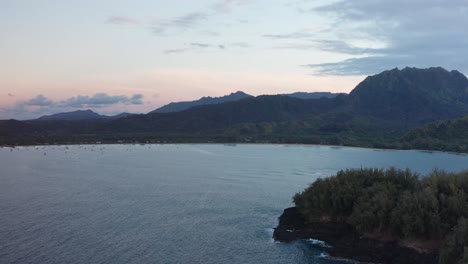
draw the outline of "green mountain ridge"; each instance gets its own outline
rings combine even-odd
[[[395,69],[368,77],[357,86],[349,95],[341,94],[331,98],[307,99],[300,99],[285,95],[277,95],[250,97],[224,103],[195,106],[182,111],[166,113],[151,112],[147,114],[133,115],[113,120],[59,121],[4,121],[0,122],[0,144],[14,144],[62,142],[87,142],[102,141],[111,143],[116,141],[133,142],[247,142],[302,143],[342,145],[385,148],[414,148],[417,141],[399,138],[405,133],[422,125],[455,118],[468,114],[468,78],[456,71],[447,71],[441,68],[418,69],[406,68],[401,70]],[[435,146],[428,144],[425,149]]]
[[[150,112],[150,114],[157,113],[166,113],[179,112],[187,110],[194,107],[206,105],[221,104],[228,102],[233,102],[241,100],[246,98],[250,98],[255,97],[240,91],[225,96],[219,97],[203,97],[198,100],[190,101],[178,102],[174,102],[170,103]],[[341,94],[340,93],[322,92],[297,92],[289,94],[280,94],[278,95],[286,96],[294,98],[303,99],[312,99],[329,98],[333,98]]]
[[[49,121],[60,120],[75,121],[92,120],[115,119],[129,116],[134,114],[126,113],[125,112],[115,115],[111,116],[101,115],[89,109],[87,110],[79,110],[70,112],[66,112],[49,115],[45,115],[38,118],[37,121]]]
[[[196,106],[216,104],[220,104],[228,102],[237,101],[246,98],[252,97],[252,96],[241,91],[237,91],[239,92],[232,93],[228,95],[220,97],[203,97],[198,100],[191,101],[177,102],[172,102],[157,109],[150,112],[151,113],[163,113],[178,112],[186,110]]]
[[[407,67],[401,70],[395,69],[383,72],[373,76],[369,76],[363,81],[349,94],[348,99],[354,110],[361,114],[368,114],[386,120],[395,120],[402,124],[411,126],[413,123],[421,124],[437,120],[453,118],[468,112],[468,80],[464,75],[457,71],[448,71],[440,67],[424,69],[410,68]]]

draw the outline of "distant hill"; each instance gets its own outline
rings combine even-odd
[[[36,129],[35,127],[27,122],[10,119],[11,120],[0,120],[0,135],[6,136],[12,136],[20,134],[20,135],[23,134],[27,133]]]
[[[98,114],[87,112],[87,120],[55,119],[17,122],[10,121],[0,122],[0,144],[11,142],[25,142],[26,140],[44,142],[63,140],[90,141],[95,139],[113,141],[123,139],[137,141],[160,141],[163,137],[165,142],[252,142],[303,143],[346,145],[386,148],[411,148],[417,145],[417,141],[407,138],[400,140],[402,135],[410,130],[433,122],[462,117],[468,114],[468,80],[464,75],[456,71],[447,71],[441,68],[418,69],[414,68],[406,68],[401,70],[395,69],[368,77],[357,86],[349,95],[341,94],[329,98],[322,96],[318,99],[299,99],[289,95],[251,96],[241,92],[235,93],[246,98],[220,103],[206,104],[188,108],[183,111],[163,112],[154,111],[147,114],[132,115],[115,119],[110,118],[88,119]],[[427,138],[436,138],[446,133],[439,129],[420,128],[424,131],[435,131]],[[463,128],[455,125],[449,135]],[[436,145],[427,144],[428,148],[436,149]],[[203,97],[200,101],[214,101]],[[465,145],[467,141],[458,141]],[[451,148],[455,145],[450,143]]]
[[[119,114],[111,116],[105,116],[109,119],[116,119],[124,117],[126,117],[131,116],[136,114],[124,112]]]
[[[60,113],[49,115],[42,116],[37,119],[37,120],[41,121],[62,120],[76,121],[81,120],[92,120],[99,119],[103,119],[107,118],[103,116],[96,113],[91,110],[78,110],[76,111]]]
[[[254,97],[241,91],[228,95],[220,97],[202,97],[201,99],[193,101],[173,102],[167,105],[161,107],[149,113],[163,113],[178,112],[186,110],[196,106],[216,104],[221,104],[221,103],[237,101],[242,99]],[[321,92],[297,92],[289,94],[281,94],[279,95],[286,96],[301,99],[310,99],[329,98],[333,98],[339,95],[343,95],[341,93]]]
[[[222,103],[236,101],[246,98],[252,97],[252,96],[241,91],[239,91],[226,96],[218,97],[203,97],[198,100],[193,101],[175,102],[170,103],[155,110],[149,113],[161,113],[178,112],[183,111],[196,106],[216,104],[220,104]]]
[[[117,119],[117,118],[126,117],[131,115],[133,114],[127,113],[123,113],[113,116],[111,116],[101,115],[93,111],[88,109],[89,110],[80,110],[69,112],[60,113],[49,115],[42,116],[35,120],[40,121],[56,121],[60,120],[69,121],[94,120]]]
[[[344,93],[340,93],[322,92],[294,92],[296,93],[286,94],[281,94],[283,95],[301,99],[310,99],[329,98],[334,98],[339,95],[345,95]]]
[[[468,80],[464,75],[457,71],[448,71],[439,67],[425,69],[409,68],[388,70],[373,76],[369,76],[363,81],[351,92],[347,98],[353,110],[361,114],[367,114],[382,119],[395,121],[410,126],[414,124],[421,124],[438,120],[458,117],[468,112]]]
[[[404,134],[401,139],[402,144],[406,145],[406,148],[410,148],[434,150],[453,151],[468,153],[468,115],[461,118],[431,123],[411,130]]]
[[[110,122],[102,129],[109,131],[121,131],[128,132],[132,131],[147,132],[167,132],[171,131],[181,133],[205,131],[212,131],[218,129],[224,129],[230,126],[242,123],[250,122],[279,122],[291,120],[298,120],[315,114],[319,114],[333,109],[340,103],[327,98],[304,100],[287,96],[275,95],[263,95],[265,96],[251,97],[238,101],[226,102],[222,104],[217,104],[203,105],[178,112],[164,113],[151,112],[145,115],[136,115]]]

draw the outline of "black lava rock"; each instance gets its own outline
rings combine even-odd
[[[370,263],[393,264],[438,264],[438,255],[434,253],[421,253],[413,249],[401,246],[396,242],[385,242],[364,237],[357,233],[353,227],[346,223],[328,222],[321,222],[306,224],[302,216],[295,207],[291,207],[284,210],[283,214],[279,218],[279,224],[275,229],[273,235],[274,239],[281,242],[289,242],[302,239],[315,239],[323,241],[332,247],[325,249],[330,257],[350,259],[360,262]]]

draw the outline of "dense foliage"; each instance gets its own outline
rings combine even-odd
[[[363,234],[385,234],[398,239],[431,240],[440,241],[443,246],[440,252],[440,264],[467,263],[461,261],[467,258],[468,249],[468,171],[457,173],[448,173],[436,170],[423,178],[409,170],[400,170],[392,168],[386,170],[380,169],[356,169],[340,171],[336,176],[317,180],[302,192],[297,194],[293,198],[296,206],[309,222],[328,220],[329,221],[346,221]]]
[[[403,135],[400,141],[404,145],[411,146],[412,148],[451,151],[468,153],[468,114],[462,118],[432,123],[409,131]]]
[[[441,250],[440,255],[440,263],[445,263],[464,264],[468,263],[468,219],[462,217],[458,222],[458,223],[453,230],[453,232],[447,237],[446,242],[446,246]]]

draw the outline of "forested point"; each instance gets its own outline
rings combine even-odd
[[[424,245],[439,252],[439,264],[455,264],[468,263],[468,171],[453,173],[435,170],[427,175],[422,176],[407,169],[403,170],[392,168],[387,169],[365,168],[363,169],[350,169],[340,171],[334,176],[317,180],[302,192],[296,194],[293,198],[295,205],[299,211],[309,223],[324,221],[345,222],[353,226],[360,234],[380,239],[393,240],[409,246]]]

